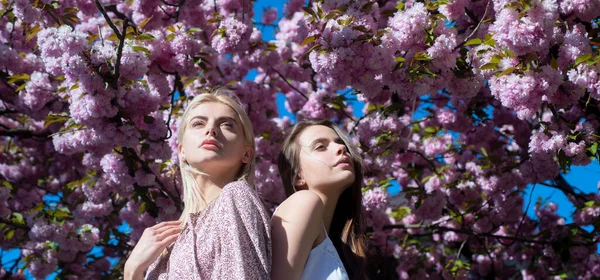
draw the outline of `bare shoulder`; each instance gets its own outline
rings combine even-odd
[[[307,223],[315,222],[319,225],[322,215],[324,206],[319,196],[313,192],[304,190],[295,193],[284,201],[279,207],[275,215],[285,221],[293,221]]]

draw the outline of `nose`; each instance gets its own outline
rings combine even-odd
[[[205,134],[206,136],[211,135],[214,137],[216,137],[217,133],[214,125],[215,124],[208,126],[207,124]]]
[[[336,153],[336,155],[341,155],[346,153],[347,151],[347,149],[345,145],[343,144],[339,144],[338,149]]]

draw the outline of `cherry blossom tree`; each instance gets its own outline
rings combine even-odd
[[[271,208],[283,200],[283,191],[275,160],[282,141],[294,121],[278,115],[276,94],[284,93],[287,109],[298,118],[328,118],[349,131],[364,157],[366,168],[363,206],[368,218],[370,275],[374,278],[472,278],[587,279],[600,277],[600,257],[597,252],[600,230],[600,195],[580,191],[563,178],[572,166],[583,166],[599,160],[600,120],[600,53],[599,2],[595,0],[491,0],[309,1],[289,0],[280,15],[276,9],[266,9],[260,22],[254,22],[253,1],[115,0],[1,0],[0,5],[0,182],[0,245],[3,250],[20,249],[20,257],[12,263],[2,263],[2,277],[24,277],[25,271],[40,279],[56,271],[61,278],[120,276],[126,257],[145,228],[161,221],[177,219],[182,207],[176,149],[178,120],[187,101],[198,93],[217,86],[232,88],[245,104],[257,136],[256,187]],[[564,193],[576,208],[568,225],[553,203],[537,203],[523,191],[529,185],[546,185]],[[275,41],[263,41],[260,25],[276,25]],[[365,103],[362,118],[355,117],[349,102],[353,98]],[[386,190],[395,179],[402,187],[400,195],[391,197]],[[535,209],[536,220],[525,214],[529,208]],[[253,80],[244,79],[251,70],[257,73]]]

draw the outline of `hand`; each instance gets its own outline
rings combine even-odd
[[[183,223],[180,221],[170,221],[168,222],[162,222],[151,227],[145,229],[137,244],[136,244],[125,264],[124,271],[125,279],[142,279],[144,272],[158,257],[163,251],[177,239],[183,228]]]

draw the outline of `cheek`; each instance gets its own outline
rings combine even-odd
[[[325,162],[323,158],[317,155],[307,155],[304,160],[303,164],[301,165],[306,177],[313,177],[318,178],[323,175],[323,173],[327,172],[328,169],[329,171],[329,167]]]

